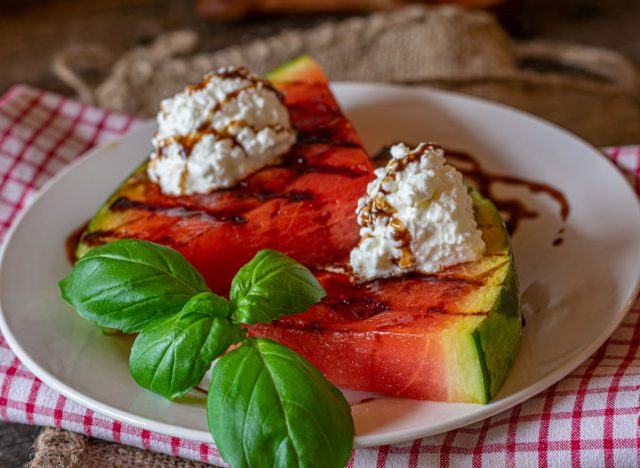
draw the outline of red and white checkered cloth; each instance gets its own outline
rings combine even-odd
[[[349,465],[354,467],[483,466],[615,466],[640,467],[639,404],[640,380],[640,303],[636,304],[617,331],[594,355],[566,378],[523,404],[476,424],[437,436],[403,444],[354,450]],[[23,86],[16,86],[0,99],[0,240],[19,212],[43,183],[65,165],[92,147],[122,135],[139,122],[132,117],[82,104],[76,101]],[[0,420],[57,427],[103,439],[196,460],[219,464],[223,463],[215,446],[170,437],[124,424],[89,410],[66,398],[44,384],[19,362],[0,335]],[[612,148],[605,150],[617,164],[628,171],[640,195],[640,146]]]

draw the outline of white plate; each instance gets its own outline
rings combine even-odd
[[[335,84],[335,94],[371,152],[388,142],[434,140],[452,148],[470,151],[491,171],[540,180],[561,188],[572,206],[561,246],[551,246],[561,225],[557,206],[546,195],[518,194],[542,214],[535,220],[525,221],[513,239],[527,324],[515,366],[497,398],[488,405],[451,404],[384,398],[352,407],[357,430],[356,445],[365,446],[399,442],[442,432],[486,418],[526,400],[568,374],[598,348],[619,324],[637,294],[640,269],[640,211],[637,198],[623,177],[598,151],[563,130],[518,111],[476,99],[428,89],[354,83]],[[73,400],[106,415],[140,427],[188,439],[210,442],[202,397],[194,396],[173,404],[137,386],[128,373],[129,338],[102,336],[92,324],[80,318],[59,298],[57,283],[70,269],[63,244],[70,231],[87,220],[119,182],[149,153],[153,124],[148,124],[118,141],[94,151],[55,178],[16,223],[5,244],[0,271],[1,330],[16,354],[39,378]]]

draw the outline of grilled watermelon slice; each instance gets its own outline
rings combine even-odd
[[[201,272],[214,292],[226,295],[235,272],[261,248],[277,249],[310,267],[328,292],[326,299],[306,312],[265,325],[252,326],[251,334],[274,338],[302,354],[323,371],[333,383],[348,388],[381,392],[399,396],[443,401],[486,402],[495,396],[507,375],[517,349],[521,328],[517,278],[513,266],[508,236],[498,212],[491,203],[472,190],[475,214],[488,249],[485,256],[476,262],[450,267],[436,274],[379,280],[356,285],[347,273],[337,272],[348,263],[348,254],[360,238],[354,210],[372,176],[373,167],[349,121],[342,114],[318,65],[308,57],[302,57],[272,72],[268,78],[283,92],[292,122],[298,132],[298,141],[279,166],[265,168],[231,189],[204,195],[176,197],[163,195],[147,177],[144,165],[123,183],[90,222],[75,252],[78,258],[94,246],[121,238],[138,238],[168,245],[180,251]]]
[[[471,191],[475,215],[486,245],[485,256],[475,262],[457,265],[444,269],[433,275],[411,275],[400,278],[380,279],[355,286],[348,273],[316,272],[319,281],[327,291],[327,298],[304,313],[283,318],[269,325],[254,325],[251,334],[275,339],[305,356],[336,385],[358,390],[365,390],[405,397],[438,401],[486,403],[496,395],[509,372],[518,347],[521,331],[521,320],[517,277],[514,269],[507,230],[495,206],[475,191]]]
[[[358,239],[358,227],[354,214],[357,202],[372,177],[373,166],[350,122],[345,118],[328,87],[328,83],[317,64],[310,57],[302,57],[271,73],[270,80],[283,93],[292,123],[298,132],[298,140],[280,165],[265,168],[255,173],[234,188],[214,192],[210,194],[177,197],[162,194],[157,186],[147,178],[145,164],[123,183],[91,220],[78,245],[75,257],[80,258],[89,248],[117,239],[130,238],[142,239],[170,246],[182,253],[204,276],[210,288],[218,294],[227,294],[233,275],[261,249],[269,248],[278,250],[310,267],[345,261]]]

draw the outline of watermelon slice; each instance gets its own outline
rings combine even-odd
[[[90,222],[75,252],[78,259],[90,248],[116,239],[127,238],[142,239],[170,246],[181,252],[204,276],[210,288],[218,294],[227,294],[232,278],[240,267],[249,261],[258,250],[269,248],[278,250],[310,267],[345,261],[359,237],[354,211],[358,200],[372,176],[373,166],[351,124],[344,116],[329,89],[327,81],[319,67],[311,58],[304,56],[271,73],[270,78],[275,86],[283,92],[292,123],[298,134],[298,140],[280,165],[265,168],[255,173],[233,188],[204,195],[180,196],[164,195],[146,175],[146,164],[139,168],[109,199]]]
[[[324,300],[304,313],[283,318],[269,325],[254,325],[251,334],[275,339],[305,356],[336,385],[358,390],[372,391],[398,396],[439,401],[485,403],[492,399],[500,389],[511,367],[520,340],[521,322],[517,277],[513,265],[508,234],[495,205],[473,190],[474,211],[486,245],[485,256],[478,261],[449,267],[433,275],[410,275],[400,278],[381,279],[354,286],[349,274],[323,271],[315,273],[328,294]]]
[[[379,280],[357,285],[346,271],[349,253],[360,238],[354,209],[372,177],[373,167],[350,123],[341,112],[318,65],[308,57],[302,57],[273,71],[268,77],[283,94],[299,139],[280,165],[261,169],[234,188],[209,194],[177,197],[165,195],[147,178],[144,164],[117,189],[88,225],[75,253],[78,258],[96,245],[122,238],[138,238],[171,246],[181,252],[201,272],[214,292],[227,294],[234,273],[260,249],[273,248],[290,256],[312,269],[329,294],[324,300],[304,313],[288,317],[267,325],[252,326],[251,334],[274,338],[304,355],[339,386],[406,397],[445,401],[486,403],[498,392],[511,366],[518,346],[521,328],[518,289],[507,232],[495,206],[472,190],[475,214],[487,246],[486,256],[476,262],[453,266],[432,276],[412,275],[401,278]]]

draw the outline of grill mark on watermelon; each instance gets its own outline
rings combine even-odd
[[[154,212],[161,212],[167,215],[184,218],[189,217],[198,217],[209,221],[238,224],[245,224],[247,221],[245,217],[240,214],[229,212],[218,212],[201,208],[191,208],[175,205],[165,205],[158,203],[149,203],[133,200],[126,197],[119,197],[111,204],[110,209],[117,212],[132,209]]]
[[[242,215],[251,210],[252,206],[244,206],[236,209],[220,210],[208,210],[203,207],[197,207],[173,203],[145,202],[138,201],[125,197],[119,197],[110,205],[110,209],[114,211],[122,211],[133,209],[151,212],[160,212],[169,216],[180,217],[198,217],[207,221],[238,224],[245,224],[248,220]],[[276,199],[283,199],[294,203],[315,200],[316,196],[312,192],[293,190],[282,193],[256,190],[248,190],[243,194],[238,192],[238,199],[249,198],[254,198],[260,202],[264,202]]]
[[[355,296],[347,298],[331,297],[323,299],[322,304],[343,316],[347,315],[353,317],[354,320],[366,320],[366,319],[384,312],[388,310],[388,306],[382,301],[370,295],[364,295],[359,297]]]
[[[284,156],[282,164],[278,167],[289,169],[298,176],[309,173],[320,173],[332,175],[339,175],[351,178],[368,177],[370,172],[365,168],[355,166],[333,165],[328,162],[338,148],[345,147],[361,150],[360,145],[342,141],[333,144],[320,138],[314,138],[314,142],[310,140],[305,143],[298,143]]]
[[[163,215],[181,218],[196,218],[214,223],[224,223],[236,225],[242,225],[248,222],[247,218],[241,214],[230,212],[212,212],[175,205],[165,205],[158,203],[146,203],[137,201],[124,197],[120,197],[113,202],[110,209],[116,212],[120,211],[135,210],[146,212],[150,217],[159,213]],[[91,247],[103,244],[117,239],[132,238],[131,234],[126,232],[122,225],[112,230],[100,230],[86,233],[82,239],[84,243]],[[257,199],[263,202],[279,199],[285,199],[292,203],[311,202],[315,200],[315,196],[311,192],[297,191],[291,191],[283,194],[271,193],[261,193],[256,195]],[[183,243],[178,243],[170,236],[158,236],[148,233],[148,237],[159,243],[169,245],[175,248],[180,247]],[[282,204],[275,204],[270,218],[276,218],[281,213]],[[316,200],[318,206],[325,205],[322,201]]]
[[[322,332],[328,328],[323,326],[317,321],[312,321],[304,324],[298,323],[288,323],[284,328],[294,329],[302,331],[317,332]],[[277,321],[273,323],[276,326],[283,326]]]
[[[429,273],[423,273],[416,271],[409,272],[401,276],[403,282],[413,281],[417,281],[431,283],[447,283],[472,286],[472,287],[481,286],[485,283],[481,279],[462,276],[458,276],[454,274],[443,276],[447,273],[445,269],[441,274]],[[399,279],[396,277],[375,280],[372,282],[385,281],[391,281],[395,282]]]
[[[344,166],[335,166],[315,164],[309,163],[307,159],[301,156],[299,156],[285,166],[290,168],[295,171],[297,175],[301,175],[309,173],[319,173],[331,175],[339,175],[351,178],[357,178],[369,175],[366,171]]]
[[[465,316],[483,316],[488,314],[488,311],[461,312],[450,311],[446,309],[444,305],[440,306],[432,307],[427,308],[426,314],[421,318],[426,318],[427,315],[435,315],[439,314],[442,315]]]
[[[386,323],[380,325],[375,328],[376,331],[383,331],[402,326],[408,325],[421,320],[430,319],[434,319],[435,317],[443,315],[448,316],[461,316],[465,317],[472,316],[486,316],[489,312],[461,312],[449,311],[442,307],[429,307],[426,311],[408,314],[390,320]]]
[[[441,278],[448,281],[457,282],[465,281],[469,284],[474,284],[480,286],[484,285],[486,280],[494,274],[498,269],[502,268],[505,262],[509,261],[509,255],[497,253],[490,256],[495,257],[500,257],[504,259],[493,267],[484,271],[481,273],[476,275],[472,278],[448,273],[446,269],[438,275],[434,274],[427,275],[419,273],[416,273],[422,276],[432,276],[436,278]],[[457,268],[456,264],[449,268]]]
[[[314,200],[315,198],[314,194],[310,192],[306,191],[291,191],[282,194],[265,192],[257,194],[256,197],[261,201],[267,201],[275,199],[286,199],[295,202],[307,201]]]
[[[88,232],[81,239],[83,243],[91,247],[97,246],[107,242],[108,240],[113,239],[119,239],[117,232],[109,230],[98,230],[96,231]]]
[[[331,96],[321,96],[317,99],[305,100],[286,103],[290,115],[292,126],[297,130],[297,143],[322,142],[339,146],[345,146],[361,148],[360,141],[353,131],[351,125],[346,123],[341,110],[335,101],[327,99]]]
[[[297,134],[297,144],[322,144],[336,147],[361,148],[360,144],[346,140],[331,140],[331,136],[322,135],[317,133],[322,133],[318,131],[313,134],[305,134],[301,132]]]
[[[410,288],[418,283],[439,283],[442,287],[440,299],[421,310],[409,304],[398,304],[393,299],[394,295],[410,294],[401,287],[388,290],[387,284],[398,285],[399,278],[390,278],[357,284],[350,281],[350,275],[324,272],[317,275],[328,294],[320,303],[305,313],[279,320],[276,325],[285,329],[315,332],[330,330],[335,331],[340,329],[340,324],[346,326],[378,317],[375,322],[371,322],[372,329],[383,330],[424,319],[428,319],[439,315],[459,316],[486,315],[487,311],[481,311],[465,313],[447,309],[448,296],[458,296],[466,291],[484,283],[474,279],[453,276],[444,278],[432,275],[411,274],[399,281]],[[384,300],[384,297],[391,297],[390,301]],[[392,296],[381,296],[389,293]]]
[[[406,311],[406,314],[398,316],[398,310],[389,311],[396,316],[387,320],[382,323],[373,325],[362,332],[383,332],[395,328],[411,324],[418,321],[423,320],[434,319],[439,316],[458,316],[462,317],[483,316],[489,315],[487,311],[460,312],[447,310],[445,307],[428,307],[427,310],[419,312]],[[354,333],[354,330],[347,328],[341,329],[340,325],[348,326],[355,322],[365,321],[386,312],[386,311],[344,322],[334,322],[332,326],[324,324],[319,320],[312,320],[308,321],[300,320],[276,320],[269,326],[283,329],[317,333],[322,333],[328,331],[332,333]],[[376,335],[374,335],[375,340],[380,338]]]
[[[137,236],[132,236],[127,232],[119,229],[117,230],[95,231],[85,234],[82,238],[82,242],[89,247],[94,247],[117,240],[123,239],[140,238]],[[184,242],[177,242],[173,237],[165,235],[154,235],[141,238],[141,240],[149,240],[153,242],[169,246],[175,249],[179,248],[185,244]]]

